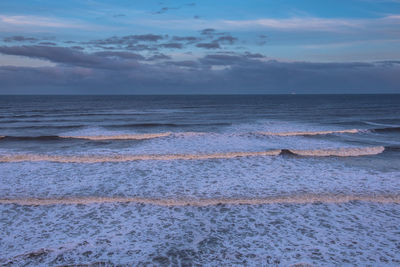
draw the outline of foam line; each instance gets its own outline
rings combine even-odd
[[[176,154],[154,155],[119,155],[101,156],[97,155],[89,156],[68,156],[46,155],[26,154],[12,155],[0,156],[0,162],[12,162],[35,161],[47,161],[65,163],[88,163],[111,162],[120,162],[144,160],[194,160],[217,159],[227,159],[240,157],[263,156],[273,156],[281,154],[281,150],[269,150],[271,151],[253,152],[229,152],[225,153],[203,154]]]
[[[27,154],[1,155],[0,158],[0,162],[21,162],[28,161],[32,162],[43,161],[66,163],[90,163],[113,162],[121,162],[145,160],[195,160],[218,159],[229,159],[243,157],[270,156],[275,156],[279,155],[283,152],[300,156],[306,156],[323,157],[327,156],[348,157],[374,155],[381,153],[386,149],[382,146],[376,147],[348,148],[309,150],[279,150],[281,149],[257,152],[231,152],[207,154],[176,154],[132,155],[104,155],[106,156],[96,155],[68,156],[51,155]]]
[[[326,131],[305,131],[285,132],[258,132],[256,133],[261,135],[278,136],[298,136],[317,135],[323,135],[341,133],[350,133],[354,134],[360,132],[360,130],[356,129],[348,129],[346,130]]]
[[[327,156],[348,157],[361,156],[374,155],[382,153],[385,149],[383,146],[378,146],[374,147],[351,148],[328,149],[308,150],[294,150],[290,149],[289,151],[294,154],[302,156],[308,156],[323,157]]]

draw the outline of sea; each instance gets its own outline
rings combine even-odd
[[[0,266],[396,266],[400,266],[400,95],[216,95],[172,96],[0,96]]]

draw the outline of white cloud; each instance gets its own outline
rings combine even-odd
[[[195,19],[179,20],[178,19],[172,20],[139,20],[132,22],[135,24],[145,25],[162,28],[175,29],[198,30],[206,28],[214,28],[220,30],[232,30],[243,31],[251,29],[267,29],[283,31],[296,31],[300,30],[305,31],[321,31],[330,32],[353,31],[374,29],[379,31],[389,27],[397,27],[400,23],[400,15],[396,14],[392,14],[385,17],[364,19],[334,18],[302,17],[280,18],[262,18],[251,20],[224,20],[220,19],[214,20]]]
[[[79,22],[64,21],[59,19],[45,17],[35,16],[16,15],[14,16],[4,15],[0,15],[0,19],[1,23],[19,26],[36,26],[40,27],[63,28],[85,28],[86,26]]]

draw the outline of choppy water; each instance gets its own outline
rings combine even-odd
[[[298,263],[307,263],[319,266],[352,265],[399,266],[400,260],[400,95],[328,96],[295,96],[0,96],[0,109],[0,265],[21,266],[53,266],[70,264],[170,265],[241,265],[258,266],[272,265],[287,266]]]

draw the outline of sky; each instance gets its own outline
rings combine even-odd
[[[0,94],[273,94],[400,93],[400,0],[190,0],[186,1],[86,0],[0,0]]]

